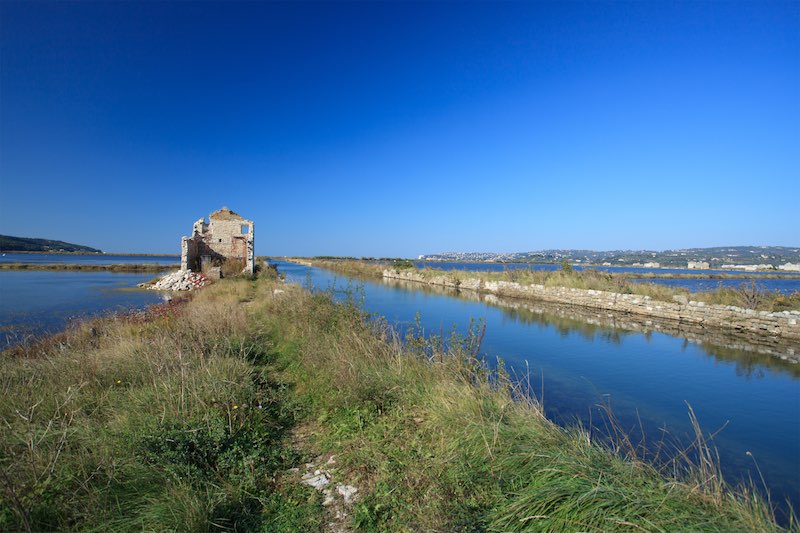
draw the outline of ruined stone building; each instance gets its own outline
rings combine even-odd
[[[185,270],[190,269],[194,271],[218,276],[223,266],[228,270],[240,262],[242,272],[252,274],[254,270],[254,222],[244,218],[224,206],[223,208],[210,214],[207,223],[204,217],[194,223],[191,237],[183,237],[181,251],[181,268]]]

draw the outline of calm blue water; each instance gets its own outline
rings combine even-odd
[[[668,286],[685,288],[695,292],[704,292],[716,290],[721,287],[730,288],[738,288],[743,284],[748,285],[751,283],[751,279],[637,279],[635,278],[630,280],[639,283],[655,283]],[[778,291],[787,295],[800,290],[800,279],[760,279],[756,277],[752,279],[761,290]]]
[[[0,270],[0,350],[31,337],[63,330],[71,319],[100,315],[107,312],[140,309],[161,301],[161,295],[157,291],[135,290],[126,290],[154,277],[153,273],[138,274],[103,272],[17,271]]]
[[[636,438],[640,421],[651,446],[659,439],[665,427],[671,438],[687,444],[692,436],[687,405],[691,405],[706,433],[723,428],[714,441],[720,452],[724,472],[729,480],[760,479],[753,460],[757,461],[775,501],[789,499],[800,509],[800,366],[742,351],[706,347],[664,334],[645,334],[591,326],[583,323],[506,309],[428,291],[404,288],[368,281],[355,281],[327,271],[279,261],[278,269],[292,282],[324,290],[334,287],[343,292],[349,284],[363,285],[364,309],[383,316],[402,332],[413,325],[417,312],[427,333],[449,332],[454,324],[463,335],[471,319],[484,320],[487,327],[482,349],[487,357],[501,356],[512,371],[524,376],[527,371],[534,394],[543,399],[547,415],[560,423],[603,424],[601,405],[610,404],[623,426]]]
[[[693,270],[674,268],[652,268],[603,266],[591,267],[586,267],[575,265],[576,270],[592,269],[609,272],[637,274],[746,274],[749,279],[633,279],[632,281],[647,283],[653,283],[686,288],[694,292],[714,290],[720,286],[736,288],[752,279],[756,281],[757,285],[765,290],[778,291],[788,294],[800,290],[800,278],[797,273],[785,272],[762,272],[746,273],[734,271],[714,270]],[[488,271],[497,272],[506,270],[527,269],[547,271],[561,270],[561,265],[547,264],[510,264],[488,263],[432,262],[414,262],[418,268],[426,267],[443,270]],[[766,275],[776,275],[796,279],[762,279]]]
[[[124,264],[152,264],[175,265],[180,263],[180,256],[142,256],[120,255],[94,254],[33,254],[5,253],[0,256],[0,263],[24,263],[47,264],[86,264],[101,265]]]

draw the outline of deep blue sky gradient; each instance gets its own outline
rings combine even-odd
[[[175,252],[194,220],[224,205],[256,221],[257,254],[410,256],[447,250],[518,251],[552,248],[647,249],[744,244],[798,246],[800,232],[800,2],[470,3],[228,3],[10,2],[0,2],[0,233],[68,240],[112,251]]]

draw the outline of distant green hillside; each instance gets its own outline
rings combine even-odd
[[[100,250],[86,246],[54,240],[35,238],[28,238],[0,235],[0,252],[73,252],[100,253]]]

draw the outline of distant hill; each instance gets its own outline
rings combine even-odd
[[[0,252],[73,252],[96,253],[101,253],[101,250],[81,245],[69,243],[61,241],[36,238],[29,238],[0,235]]]
[[[594,251],[590,250],[548,250],[525,252],[499,253],[481,252],[451,252],[419,256],[420,259],[438,261],[480,261],[503,262],[558,263],[565,259],[570,262],[595,264],[628,265],[650,263],[658,263],[662,266],[686,267],[688,261],[706,261],[713,268],[728,264],[745,265],[770,265],[776,267],[787,262],[800,263],[800,247],[746,246],[728,246],[709,248],[693,248],[661,251],[639,250]]]

